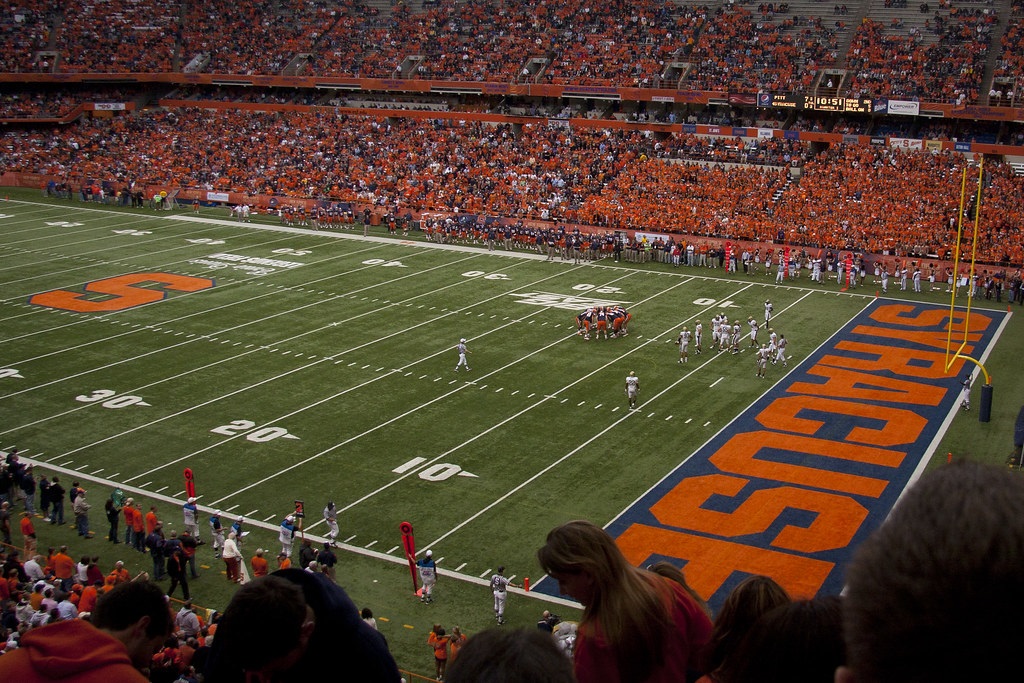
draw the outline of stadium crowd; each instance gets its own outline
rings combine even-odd
[[[857,95],[961,103],[978,101],[992,24],[996,19],[995,14],[975,8],[957,13],[954,7],[947,15],[936,14],[934,30],[939,36],[937,42],[925,42],[920,32],[893,33],[881,23],[867,19],[858,27],[851,44],[848,65],[854,72],[850,88]]]
[[[111,181],[171,189],[180,187],[341,201],[370,205],[386,213],[455,212],[639,230],[882,253],[945,254],[953,249],[960,223],[959,186],[966,159],[964,155],[841,144],[814,156],[806,143],[775,138],[749,141],[678,134],[655,140],[638,131],[584,130],[527,125],[515,132],[511,127],[440,121],[393,120],[314,113],[263,113],[180,109],[105,120],[84,121],[58,129],[22,129],[5,132],[0,162],[6,170],[52,175],[71,184]],[[1021,263],[1024,190],[1008,164],[993,162],[986,165],[979,259],[993,263]],[[801,166],[800,179],[793,183],[789,170]]]
[[[910,490],[892,517],[860,546],[847,570],[848,590],[844,596],[794,596],[769,575],[749,575],[732,587],[714,612],[677,566],[665,560],[642,568],[630,564],[607,531],[585,520],[570,521],[553,528],[537,552],[538,562],[560,591],[584,606],[580,622],[566,622],[545,609],[533,633],[499,626],[472,635],[434,623],[427,640],[438,680],[477,681],[498,669],[509,683],[615,683],[626,680],[743,683],[750,680],[807,683],[900,680],[959,680],[980,672],[988,680],[1004,680],[1016,667],[1010,626],[1019,619],[1022,484],[1018,477],[999,468],[961,461],[926,473]],[[235,590],[223,612],[200,609],[188,599],[173,605],[175,562],[186,572],[176,534],[160,545],[149,541],[163,534],[152,505],[145,551],[161,566],[164,557],[170,577],[130,572],[121,560],[101,566],[100,553],[85,554],[77,564],[68,545],[37,552],[35,520],[57,524],[65,501],[58,477],[35,472],[11,449],[0,466],[0,677],[11,681],[104,680],[162,683],[307,679],[339,657],[357,680],[398,683],[399,671],[370,609],[358,609],[328,571],[290,568],[292,536],[283,537],[277,570],[271,572],[260,548],[252,558],[253,577]],[[119,545],[118,519],[132,505],[115,490],[105,504],[109,542]],[[183,506],[185,535],[197,529],[201,512],[192,497]],[[76,484],[66,493],[80,505],[87,492]],[[18,512],[22,544],[14,543],[12,514]],[[209,529],[218,558],[228,545],[218,548],[218,526]],[[417,565],[437,573],[429,551]],[[952,504],[966,516],[937,513]],[[503,592],[510,580],[496,573]],[[935,554],[936,542],[952,554]],[[166,594],[160,581],[172,579]]]
[[[840,249],[892,257],[874,276],[908,279],[907,256],[946,255],[974,214],[959,214],[957,189],[968,160],[961,154],[843,145],[820,152],[797,140],[706,138],[684,133],[655,138],[639,132],[403,120],[297,112],[267,113],[173,109],[49,128],[21,127],[3,132],[0,169],[45,174],[84,197],[108,196],[104,187],[184,187],[346,202],[396,217],[437,213],[421,222],[429,239],[511,243],[568,258],[574,251],[692,266],[727,267],[758,275],[762,252],[724,255],[722,239],[798,245],[778,277],[800,276],[801,263],[837,265]],[[65,71],[170,71],[197,60],[216,73],[278,73],[306,51],[315,72],[478,80],[523,78],[523,56],[535,54],[550,61],[542,79],[586,85],[658,85],[664,63],[676,58],[700,64],[687,78],[688,87],[806,90],[820,67],[835,60],[841,24],[788,16],[785,7],[679,8],[655,1],[526,5],[495,0],[462,7],[455,19],[447,0],[433,3],[424,15],[401,5],[386,17],[358,3],[183,0],[178,4],[113,0],[105,3],[9,5],[0,24],[0,70],[46,70],[34,53],[53,44]],[[614,550],[595,563],[586,554],[607,541],[595,527],[581,548],[552,531],[541,557],[546,570],[586,607],[575,641],[577,682],[603,681],[627,665],[649,674],[663,666],[706,683],[752,680],[833,680],[884,680],[885,667],[915,667],[933,681],[940,675],[1003,679],[1010,618],[978,607],[1004,605],[1017,611],[1017,555],[1005,564],[987,557],[985,541],[994,537],[1020,551],[1020,481],[970,468],[951,468],[928,477],[854,563],[848,597],[794,600],[771,579],[756,576],[736,586],[716,616],[679,578],[630,567],[632,605],[609,575]],[[142,589],[164,601],[180,585],[188,599],[189,542],[161,531],[161,524],[110,498],[106,507],[110,543],[119,544],[118,519],[124,519],[131,548],[152,558],[154,576],[136,575],[90,551],[76,565],[67,547],[37,548],[36,520],[57,523],[57,500],[44,497],[39,473],[12,468],[8,457],[0,483],[0,531],[4,532],[0,602],[0,675],[46,634],[94,614],[96,630],[124,631],[99,604],[110,594],[112,606],[130,584],[152,586],[168,571],[169,590]],[[152,681],[191,680],[210,663],[214,683],[239,674],[216,668],[253,650],[247,637],[274,632],[282,637],[284,661],[306,679],[331,651],[316,596],[351,615],[354,605],[330,586],[330,572],[291,574],[289,553],[281,552],[275,582],[259,548],[250,562],[258,579],[232,601],[219,660],[211,647],[217,627],[188,603],[148,620],[164,629],[127,648]],[[942,2],[928,26],[938,40],[868,20],[858,26],[850,51],[854,92],[961,103],[977,101],[994,12]],[[1024,264],[1024,188],[1007,163],[985,165],[979,258],[992,263]],[[66,111],[81,99],[49,93],[6,99],[0,111],[21,118]],[[1006,31],[997,75],[1019,72],[1020,22]],[[346,658],[366,656],[390,674],[387,652],[361,625],[359,644]],[[69,498],[82,545],[91,538],[84,490],[75,485]],[[587,226],[669,233],[669,241],[638,236],[624,245]],[[971,512],[972,534],[957,533],[957,519],[934,512],[952,499]],[[240,531],[221,541],[228,580],[237,579]],[[999,296],[1000,278],[987,271],[972,284],[975,296]],[[957,546],[956,567],[937,561],[931,547],[938,542]],[[299,607],[275,623],[266,606]],[[781,256],[774,246],[765,249],[765,276]],[[795,128],[816,131],[824,122],[807,116]],[[646,608],[671,595],[670,615]],[[839,120],[831,130],[857,133],[857,122]],[[941,139],[949,131],[936,124],[919,130]],[[64,646],[88,631],[68,631],[56,641]],[[573,232],[557,224],[584,225],[576,251]],[[550,221],[554,229],[526,228],[527,221]],[[1009,300],[1021,302],[1019,270]],[[639,644],[623,623],[651,636]],[[942,644],[965,636],[981,645]],[[480,218],[506,217],[513,229]],[[257,92],[250,101],[286,100]],[[972,617],[983,617],[985,628],[969,629]],[[752,46],[743,52],[724,49],[739,42]],[[16,513],[22,544],[14,543]]]
[[[1019,57],[1019,19],[1008,28],[1000,46],[989,44],[999,17],[991,7],[968,2],[942,2],[922,28],[873,19],[868,6],[847,51],[839,50],[850,9],[837,5],[832,17],[793,14],[786,3],[731,2],[717,5],[682,5],[666,0],[596,2],[584,0],[553,4],[497,0],[468,4],[444,0],[417,9],[399,2],[385,14],[360,2],[245,0],[225,5],[208,0],[184,0],[170,4],[153,0],[113,0],[44,7],[13,5],[0,17],[0,69],[8,71],[117,72],[200,72],[227,74],[349,75],[359,77],[544,83],[744,91],[810,91],[823,67],[851,68],[849,87],[854,93],[962,104],[979,102],[986,54],[1000,48],[998,76],[1013,73]],[[689,63],[690,69],[667,70],[668,65]]]
[[[805,92],[811,89],[819,67],[834,63],[838,54],[837,33],[832,29],[824,27],[820,17],[790,17],[780,21],[773,21],[765,14],[757,15],[741,6],[733,11],[717,14],[704,29],[692,52],[694,67],[687,86],[705,90],[756,92],[765,90],[781,92]],[[731,47],[740,44],[748,46],[745,50],[736,50]],[[793,69],[796,64],[803,64],[805,68]]]
[[[53,49],[60,53],[60,70],[70,72],[164,72],[173,70],[173,55],[178,34],[174,12],[169,12],[166,4],[151,2],[133,2],[129,0],[107,0],[103,2],[64,3]]]
[[[37,62],[37,52],[46,49],[50,39],[59,3],[54,0],[48,0],[32,3],[8,2],[0,12],[0,72],[24,72],[49,70],[53,65],[47,60]]]

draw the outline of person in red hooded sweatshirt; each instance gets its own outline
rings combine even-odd
[[[157,652],[171,631],[173,624],[162,589],[150,581],[135,581],[117,586],[98,600],[91,622],[80,619],[65,620],[32,629],[23,636],[17,649],[0,657],[0,680],[22,683],[41,683],[70,680],[80,683],[144,683],[149,680],[139,670],[150,665],[153,654]]]

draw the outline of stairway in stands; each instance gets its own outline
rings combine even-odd
[[[774,191],[772,195],[772,202],[777,203],[789,188],[793,185],[794,181],[791,175],[787,175],[785,184]]]

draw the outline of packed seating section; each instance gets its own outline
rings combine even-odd
[[[785,3],[717,2],[710,4],[677,3],[673,0],[533,2],[521,0],[440,0],[429,5],[398,3],[386,14],[357,0],[242,0],[226,3],[209,0],[93,0],[85,3],[13,4],[0,15],[0,70],[99,73],[198,71],[217,74],[289,74],[462,81],[531,82],[702,90],[805,92],[826,84],[818,81],[823,68],[850,70],[845,89],[874,96],[964,104],[999,93],[993,104],[1010,104],[1013,87],[981,82],[988,53],[998,51],[996,78],[1016,77],[1021,65],[1019,4],[1003,19],[989,3],[941,0],[935,8],[921,4],[922,21],[887,20],[894,6],[912,16],[904,0],[866,1],[857,6],[803,3],[794,9]]]
[[[73,186],[93,177],[130,183],[357,202],[397,214],[426,211],[466,213],[764,241],[783,241],[812,247],[896,253],[943,253],[956,243],[960,176],[968,159],[962,154],[840,144],[814,156],[808,143],[780,138],[749,140],[676,134],[657,140],[640,131],[589,130],[534,124],[515,130],[509,125],[336,115],[332,113],[216,111],[180,108],[106,120],[85,120],[61,128],[24,128],[6,133],[0,164],[6,170],[45,174],[65,179]],[[987,187],[982,211],[980,259],[993,262],[1023,260],[1024,186],[1007,163],[986,164]],[[791,182],[791,167],[800,169],[799,182]]]

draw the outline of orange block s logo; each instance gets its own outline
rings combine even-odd
[[[120,311],[165,299],[167,290],[193,292],[214,287],[212,279],[158,272],[136,273],[101,279],[86,284],[82,293],[65,290],[53,290],[34,295],[29,300],[30,304],[63,310],[87,313]],[[154,283],[162,287],[140,287],[144,283]]]

